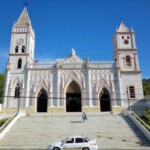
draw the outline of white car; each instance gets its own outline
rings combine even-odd
[[[95,138],[94,140],[92,140],[82,136],[72,136],[66,139],[67,140],[59,141],[49,145],[48,148],[48,150],[56,150],[71,149],[86,150],[98,150],[98,144],[97,146]]]

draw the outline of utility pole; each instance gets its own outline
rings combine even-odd
[[[15,97],[17,98],[17,110],[16,115],[20,114],[19,113],[20,105],[20,87],[16,87],[15,91],[16,89],[15,93]]]
[[[128,110],[131,111],[130,103],[129,96],[128,85],[126,88],[127,97],[128,103]]]

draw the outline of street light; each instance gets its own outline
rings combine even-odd
[[[128,110],[131,111],[130,103],[129,96],[128,85],[126,88],[127,97],[128,103]]]

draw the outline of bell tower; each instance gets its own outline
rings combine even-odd
[[[14,25],[12,31],[11,43],[10,50],[10,57],[12,53],[14,57],[15,56],[24,56],[28,57],[28,61],[31,62],[33,61],[34,57],[34,52],[35,36],[34,31],[32,27],[30,19],[28,15],[27,8],[25,7],[18,20]]]
[[[138,51],[136,45],[134,30],[133,29],[129,29],[123,22],[121,22],[119,27],[116,31],[113,37],[114,55],[115,64],[116,68],[115,77],[115,81],[116,95],[117,103],[122,106],[128,107],[128,108],[138,100],[143,98],[143,91],[142,84],[141,71],[139,66],[138,55]]]
[[[128,29],[124,23],[122,21],[121,23],[118,29],[117,29],[115,34],[113,38],[114,52],[114,57],[116,64],[117,68],[121,70],[122,71],[132,71],[139,72],[140,70],[139,63],[138,59],[137,50],[135,39],[134,30],[132,29]]]
[[[17,101],[21,99],[20,97],[22,97],[26,95],[25,91],[28,89],[28,72],[30,64],[32,64],[34,61],[34,52],[35,40],[35,36],[28,13],[27,9],[25,6],[19,18],[16,23],[15,22],[12,29],[11,40],[9,57],[6,70],[7,76],[7,78],[5,88],[4,108],[7,107],[17,107]],[[15,89],[19,89],[18,91]],[[24,103],[25,106],[25,102],[21,102]]]

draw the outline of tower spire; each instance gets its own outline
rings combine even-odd
[[[16,26],[20,26],[18,27],[23,26],[28,26],[26,25],[31,26],[31,22],[28,14],[27,9],[25,6],[19,18],[16,23]]]

